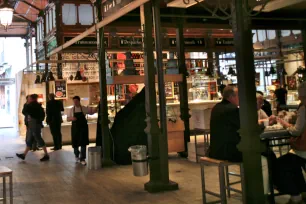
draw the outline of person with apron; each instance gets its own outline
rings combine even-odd
[[[86,147],[89,143],[89,134],[87,121],[86,116],[86,114],[94,114],[93,110],[88,110],[90,109],[86,107],[81,105],[79,96],[75,96],[74,98],[73,96],[74,106],[70,111],[67,118],[68,121],[72,121],[71,131],[71,135],[72,147],[73,147],[75,156],[76,162],[80,162],[81,164],[85,166],[86,164],[86,151],[87,147]],[[78,149],[81,148],[81,151]]]

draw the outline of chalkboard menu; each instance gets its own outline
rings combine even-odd
[[[55,95],[56,99],[66,99],[67,97],[67,85],[66,80],[55,80]]]

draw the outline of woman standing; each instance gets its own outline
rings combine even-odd
[[[295,125],[290,124],[285,121],[278,119],[279,122],[289,131],[292,136],[290,140],[291,149],[289,153],[279,158],[277,162],[277,177],[275,182],[277,187],[280,192],[291,195],[290,204],[303,204],[303,198],[306,202],[306,197],[302,197],[302,193],[306,192],[306,185],[305,180],[303,176],[302,169],[306,170],[305,169],[306,161],[306,100],[306,82],[303,82],[298,88],[299,99],[301,102],[298,112],[297,120]]]
[[[79,96],[74,96],[76,97],[73,97],[74,106],[73,107],[69,112],[67,116],[67,120],[72,122],[71,132],[72,142],[72,147],[74,148],[74,152],[76,160],[76,162],[80,162],[81,164],[85,166],[86,164],[86,147],[89,143],[89,139],[88,126],[86,116],[86,114],[94,114],[93,110],[81,105]],[[79,149],[79,148],[81,147],[81,153]]]

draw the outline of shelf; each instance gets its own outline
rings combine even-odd
[[[130,75],[126,76],[119,76],[107,77],[107,83],[108,85],[115,84],[137,84],[137,83],[141,84],[145,83],[145,76],[137,75]],[[165,74],[165,82],[182,82],[183,79],[183,75],[181,74]],[[155,76],[155,80],[157,83],[157,76]]]

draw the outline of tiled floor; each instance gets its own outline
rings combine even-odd
[[[42,152],[29,153],[25,161],[18,160],[15,156],[15,152],[22,152],[24,145],[24,139],[19,137],[13,129],[0,129],[0,165],[6,166],[13,169],[14,181],[14,204],[24,203],[39,204],[97,204],[127,204],[131,203],[140,204],[198,204],[202,203],[200,177],[200,170],[198,165],[174,156],[170,157],[170,179],[179,183],[180,190],[172,192],[168,192],[155,194],[150,194],[143,190],[144,183],[148,181],[148,177],[133,177],[131,166],[116,166],[109,168],[105,168],[97,171],[88,169],[75,163],[73,154],[70,146],[65,146],[63,150],[50,153],[51,161],[43,163],[39,162]],[[217,191],[218,187],[216,169],[212,168],[208,168],[206,173],[208,184],[213,190]],[[231,204],[241,203],[240,198],[233,198],[228,202]],[[288,198],[278,198],[278,203],[285,203]],[[213,198],[208,197],[210,201]]]

